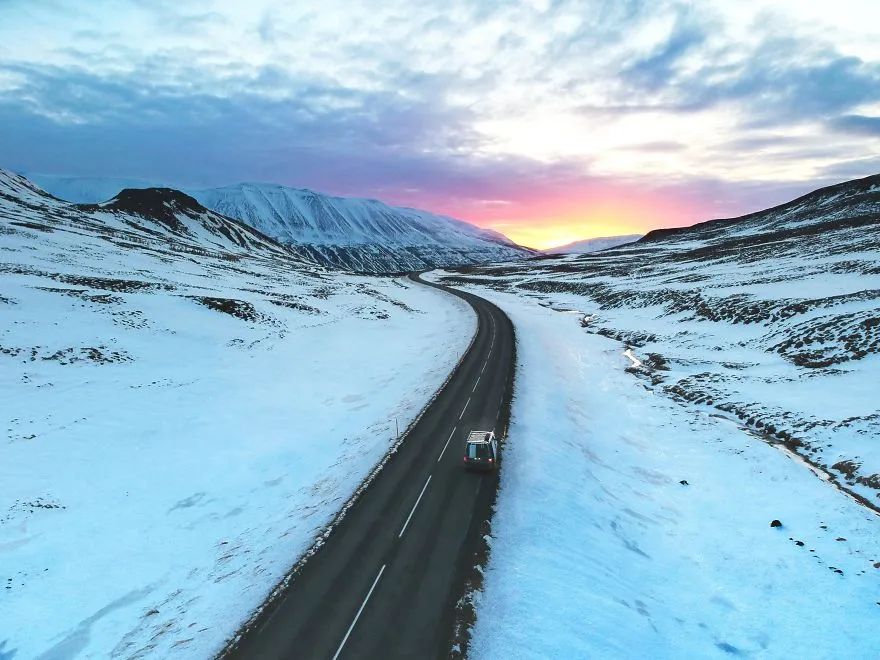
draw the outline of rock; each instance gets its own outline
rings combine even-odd
[[[690,483],[686,480],[682,480],[679,482],[681,485],[688,486],[689,484]]]
[[[782,524],[780,520],[776,519],[775,518],[772,522],[771,520],[770,526],[774,528],[781,527],[782,527]]]

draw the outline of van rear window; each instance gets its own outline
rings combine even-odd
[[[473,443],[469,443],[467,446],[467,454],[468,458],[477,459],[484,459],[490,457],[490,452],[488,444],[480,443],[481,444]]]

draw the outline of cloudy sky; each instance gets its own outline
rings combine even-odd
[[[756,210],[825,184],[880,172],[880,2],[868,0],[679,3],[663,0],[536,0],[516,2],[438,0],[246,1],[0,0],[0,166],[24,172],[123,177],[199,186],[268,181],[425,208],[495,228],[523,243],[541,248],[585,237],[637,232]]]

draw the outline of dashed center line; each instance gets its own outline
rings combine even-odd
[[[457,427],[454,427],[441,452],[437,460],[438,464],[442,458],[451,440],[457,429]]]
[[[423,496],[428,485],[431,479],[431,475],[429,475],[427,480],[421,492],[411,510],[404,524],[399,533],[398,538],[402,538],[403,535],[418,505]]]
[[[383,574],[387,564],[383,564],[361,604],[332,659],[337,660],[342,652],[344,647],[348,640]],[[494,317],[490,312],[489,317],[492,328],[492,335],[489,350],[472,389],[472,395],[475,393],[493,350],[496,338],[497,324]],[[398,540],[403,537],[413,516],[431,481],[433,475],[429,475],[398,534]],[[457,424],[452,430],[436,462],[440,462],[457,431]],[[471,401],[469,396],[459,416],[459,421],[461,421]],[[500,413],[500,406],[496,412],[496,426]]]
[[[343,648],[356,624],[385,569],[387,565],[383,564],[378,573],[371,587],[357,612],[342,641],[333,657],[333,660],[337,660],[342,651]]]

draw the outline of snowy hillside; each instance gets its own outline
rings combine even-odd
[[[124,191],[104,204],[77,206],[53,199],[24,179],[0,170],[0,424],[4,430],[0,463],[0,657],[208,657],[218,651],[328,523],[394,442],[395,420],[403,430],[442,383],[472,337],[476,320],[462,301],[404,279],[332,274],[251,228],[204,209],[190,197],[168,189]]]
[[[245,222],[283,243],[304,246],[318,262],[351,270],[372,272],[417,270],[446,265],[516,260],[532,255],[502,235],[450,218],[412,209],[396,208],[375,200],[333,197],[306,190],[266,184],[243,184],[219,189],[193,191],[193,195],[207,207]]]
[[[224,215],[240,220],[283,243],[297,246],[300,252],[320,263],[333,267],[362,272],[401,272],[442,266],[516,260],[535,254],[518,246],[502,235],[458,220],[413,209],[392,207],[376,200],[334,197],[307,190],[271,184],[248,184],[211,189],[186,191],[206,207]],[[77,202],[91,202],[109,197],[108,192],[115,187],[115,180],[83,179],[38,175],[36,181],[56,197]]]
[[[549,254],[576,254],[596,252],[639,240],[644,235],[640,234],[595,238],[577,241],[561,246],[544,250]]]
[[[486,577],[472,647],[474,657],[723,657],[749,654],[767,658],[806,657],[876,657],[877,594],[880,581],[880,407],[876,394],[880,365],[880,176],[821,190],[780,207],[741,218],[652,233],[635,244],[592,255],[560,257],[504,266],[471,268],[439,278],[472,289],[501,305],[512,317],[519,337],[517,388]]]

